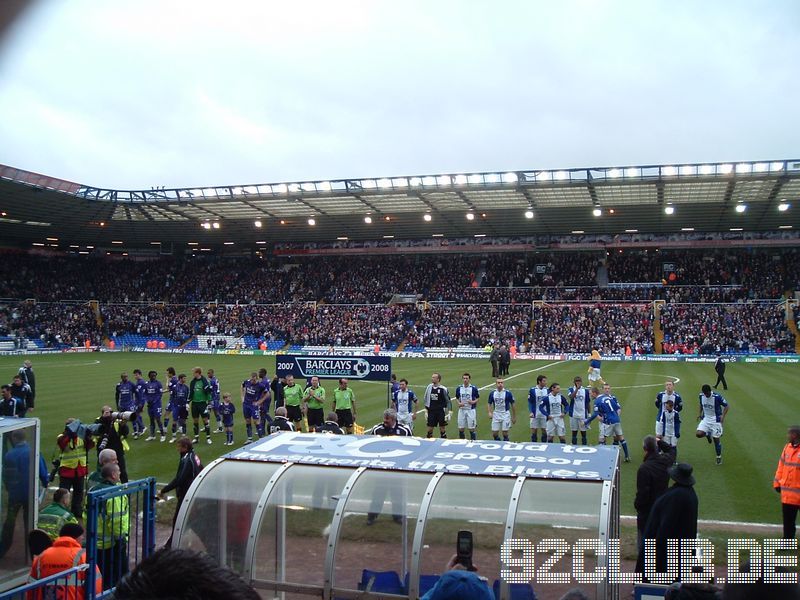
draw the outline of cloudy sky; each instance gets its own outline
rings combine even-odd
[[[797,111],[800,94],[800,1],[759,2],[662,0],[510,1],[315,1],[39,0],[9,29],[0,46],[0,163],[93,185],[123,189],[216,185],[425,173],[800,158]]]

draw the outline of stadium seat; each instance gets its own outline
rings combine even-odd
[[[519,584],[511,583],[509,584],[510,594],[510,600],[536,600],[536,595],[531,585],[520,583]],[[500,599],[500,580],[495,580],[493,584],[493,590],[496,600]]]
[[[435,586],[441,576],[437,575],[427,575],[421,574],[419,582],[419,595],[421,596]],[[404,580],[405,589],[408,590],[410,581],[410,574],[406,573]]]
[[[400,594],[406,594],[406,589],[401,581],[398,573],[394,571],[374,571],[366,569],[362,571],[361,581],[358,586],[358,590],[383,593]]]

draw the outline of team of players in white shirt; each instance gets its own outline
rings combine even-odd
[[[621,408],[608,383],[603,382],[602,391],[595,387],[589,388],[582,386],[582,377],[575,377],[573,384],[564,396],[558,383],[547,385],[547,377],[539,374],[536,386],[530,388],[528,397],[529,421],[532,442],[542,441],[566,443],[566,427],[565,418],[569,418],[572,444],[586,444],[591,421],[597,418],[600,422],[599,443],[604,444],[607,438],[622,446],[628,463],[629,457],[620,419]],[[457,422],[460,438],[476,440],[477,408],[481,390],[472,384],[469,372],[462,375],[462,384],[457,387],[451,399],[449,392],[442,384],[440,373],[434,373],[425,393],[424,404],[427,415],[427,437],[432,437],[434,427],[439,426],[441,437],[447,437],[446,428],[454,401],[457,406]],[[722,447],[720,442],[724,419],[728,411],[728,403],[720,394],[711,391],[710,386],[704,385],[699,396],[700,413],[696,436],[713,442],[717,456],[717,464],[721,464]],[[657,410],[655,429],[656,437],[676,447],[681,425],[680,413],[683,408],[682,398],[675,390],[673,381],[666,381],[664,390],[656,395],[655,405]],[[487,410],[494,440],[508,440],[511,427],[517,420],[515,401],[511,390],[506,389],[504,378],[498,378],[487,400]],[[405,379],[400,379],[398,388],[393,394],[393,407],[397,412],[397,421],[413,430],[418,411],[419,400]],[[594,382],[600,377],[590,377]]]

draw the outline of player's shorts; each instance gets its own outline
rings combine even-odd
[[[351,409],[337,409],[335,411],[337,415],[338,425],[343,428],[347,427],[351,427],[354,425],[354,421],[353,414]]]
[[[472,429],[476,429],[476,408],[469,409],[459,408],[457,418],[458,429],[462,429],[467,428]]]
[[[697,427],[697,431],[701,431],[706,434],[711,434],[712,438],[718,438],[722,436],[723,432],[723,427],[721,423],[704,418],[705,419],[701,420]]]
[[[306,413],[308,425],[310,427],[321,427],[324,423],[324,408],[308,408]]]
[[[161,418],[162,414],[162,406],[149,406],[148,409],[148,415],[153,418]]]
[[[302,421],[303,417],[302,411],[300,405],[286,405],[287,415],[288,420],[292,422],[297,422]],[[254,416],[253,418],[258,419],[258,416]]]
[[[590,368],[588,372],[588,377],[589,381],[597,381],[601,379],[600,370],[600,368]]]
[[[208,417],[208,403],[204,402],[194,402],[194,400],[191,404],[191,414],[192,418]]]
[[[546,429],[547,418],[542,416],[538,416],[536,417],[530,418],[530,429]]]
[[[586,431],[590,428],[590,424],[588,427],[585,423],[586,419],[582,419],[575,417],[570,417],[570,427],[571,431]]]
[[[427,408],[427,426],[430,427],[437,427],[435,426],[444,427],[447,425],[447,421],[445,417],[445,410],[442,406],[442,408]]]
[[[565,427],[564,420],[563,416],[556,416],[546,421],[546,432],[549,437],[561,437],[565,436]]]
[[[609,424],[603,423],[601,426],[601,435],[605,438],[617,436],[623,436],[623,432],[622,428],[621,423],[617,423]]]
[[[413,418],[412,413],[409,412],[405,413],[397,413],[397,419],[398,423],[405,425],[413,430],[414,422],[415,422]]]
[[[666,443],[673,447],[677,447],[678,439],[676,436],[667,436],[665,435],[660,438]]]
[[[491,429],[493,432],[502,431],[508,431],[511,426],[511,415],[509,411],[500,411],[494,410],[492,417]]]
[[[259,420],[260,416],[260,407],[250,403],[243,404],[243,410],[242,412],[244,419]]]
[[[222,423],[223,426],[228,427],[233,427],[234,423],[234,419],[233,415],[226,415],[228,416],[223,416]]]

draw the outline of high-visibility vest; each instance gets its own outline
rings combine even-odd
[[[85,552],[78,541],[72,537],[57,537],[52,546],[34,559],[27,582],[32,583],[36,581],[80,565],[86,563]],[[83,571],[62,580],[58,580],[47,586],[28,592],[27,596],[28,600],[44,600],[51,597],[66,600],[83,600],[85,596],[85,580],[87,572]],[[102,578],[99,570],[96,566],[96,575],[95,594],[102,594]]]
[[[789,442],[784,448],[780,457],[774,480],[774,488],[781,488],[781,503],[800,506],[800,445],[794,446]]]
[[[108,549],[114,546],[117,540],[123,539],[127,540],[129,529],[129,502],[127,496],[119,496],[106,500],[105,506],[98,511],[97,524],[97,548],[101,550]]]
[[[64,468],[76,469],[80,466],[87,467],[87,457],[84,442],[81,438],[77,437],[70,440],[67,445],[61,453],[60,462],[60,466]]]
[[[74,515],[60,504],[54,503],[40,511],[37,526],[40,529],[45,531],[53,541],[58,538],[62,526],[68,523],[72,523],[77,524],[78,522]]]

